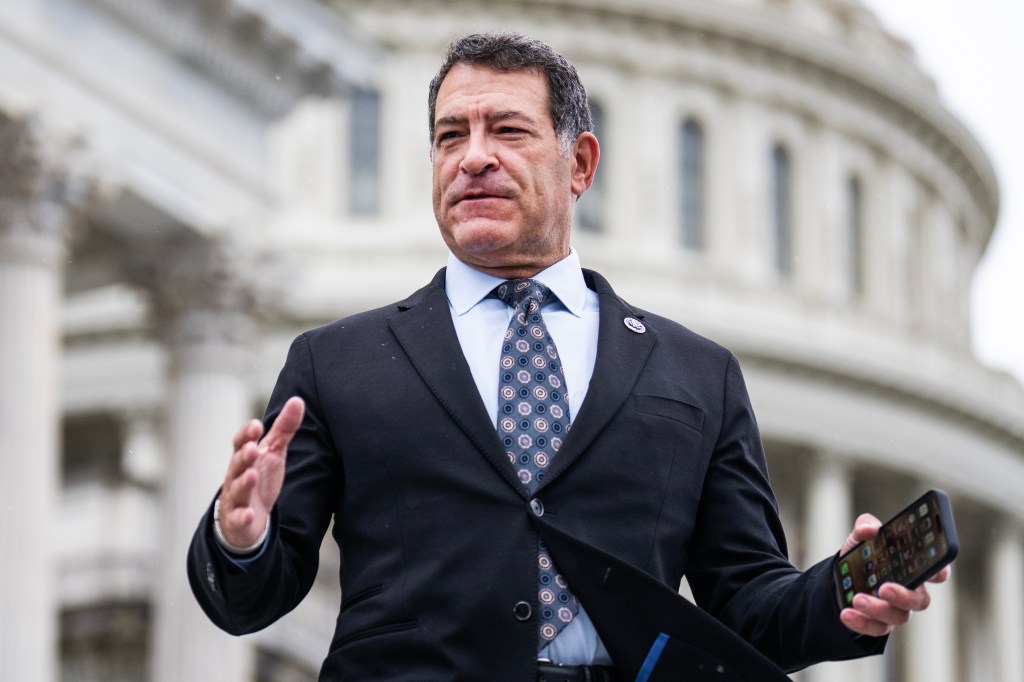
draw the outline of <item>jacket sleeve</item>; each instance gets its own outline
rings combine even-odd
[[[703,487],[696,528],[686,574],[697,603],[786,670],[793,671],[824,660],[841,660],[882,652],[886,639],[857,636],[842,625],[838,615],[830,569],[834,558],[826,560],[801,573],[788,561],[785,538],[768,475],[761,439],[738,362],[730,355],[724,378],[722,425]]]
[[[213,531],[212,504],[200,521],[188,551],[187,572],[192,591],[207,616],[220,628],[236,636],[265,628],[297,606],[312,587],[319,563],[319,548],[329,524],[340,487],[340,465],[318,400],[315,366],[308,340],[304,334],[294,341],[269,402],[264,421],[269,428],[289,397],[298,395],[305,400],[306,410],[303,422],[289,447],[282,490],[272,514],[269,545],[261,557],[244,570],[228,559],[216,544]]]

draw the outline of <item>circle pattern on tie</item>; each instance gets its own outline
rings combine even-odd
[[[539,440],[546,433],[564,434],[570,429],[564,391],[559,390],[564,384],[558,353],[540,313],[541,307],[551,294],[543,284],[532,280],[518,280],[504,283],[495,289],[495,295],[515,310],[505,336],[500,365],[499,415],[517,414],[525,418],[518,424],[509,418],[502,418],[498,425],[501,433],[517,433],[508,454],[510,461],[524,463],[517,473],[521,481],[528,481],[535,487],[543,478],[543,473],[551,463],[561,444],[561,439]],[[508,371],[516,367],[514,381],[510,381]],[[533,420],[525,419],[531,415],[537,415]],[[516,455],[528,454],[525,459]]]
[[[520,481],[532,494],[542,481],[570,429],[568,406],[559,354],[542,318],[541,308],[551,294],[544,285],[533,280],[516,280],[503,283],[493,293],[515,310],[504,336],[499,373],[499,410],[498,431]],[[538,548],[538,599],[540,607],[539,647],[543,648],[578,614],[578,605],[565,580],[558,572],[544,544],[540,542]]]

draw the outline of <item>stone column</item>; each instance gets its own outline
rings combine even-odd
[[[854,521],[852,472],[845,460],[831,453],[826,453],[819,456],[810,472],[805,520],[804,541],[807,548],[806,563],[810,565],[836,553],[850,532]],[[820,664],[809,669],[800,678],[802,682],[860,682],[885,679],[885,661],[880,656],[852,661]]]
[[[928,589],[932,597],[931,604],[926,612],[913,615],[911,622],[901,629],[901,643],[906,646],[905,682],[956,682],[960,681],[957,652],[960,648],[956,627],[956,598],[955,581],[957,574],[954,570],[953,579],[942,584],[929,584]],[[1013,643],[1013,651],[1019,652],[1021,639]]]
[[[58,480],[60,408],[58,394],[61,335],[59,317],[66,235],[72,214],[69,177],[57,168],[38,145],[31,122],[7,119],[0,114],[0,263],[0,501],[5,519],[0,524],[0,680],[57,680],[57,595],[54,556],[54,514],[58,501]]]
[[[231,436],[252,415],[247,375],[253,365],[249,346],[254,336],[253,299],[242,280],[232,270],[237,261],[214,245],[195,238],[188,244],[161,245],[162,263],[148,274],[156,296],[154,310],[170,356],[167,402],[168,451],[163,487],[160,570],[156,596],[151,679],[158,682],[207,679],[222,682],[250,682],[253,678],[253,650],[248,640],[231,637],[215,627],[202,612],[191,593],[184,568],[188,545],[200,518],[223,481],[231,452]]]
[[[989,652],[995,656],[996,682],[1007,682],[1024,680],[1024,547],[1019,526],[1014,523],[1005,523],[993,537],[986,584],[990,592],[988,599],[990,617],[988,627]],[[954,563],[954,576],[959,573]]]

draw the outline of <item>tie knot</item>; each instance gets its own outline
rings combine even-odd
[[[516,310],[525,300],[532,300],[536,303],[537,307],[541,307],[550,294],[549,289],[540,282],[530,279],[508,280],[495,288],[494,295]]]

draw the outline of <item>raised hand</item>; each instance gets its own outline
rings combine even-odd
[[[235,435],[233,441],[234,450],[220,494],[219,523],[224,540],[237,547],[248,547],[257,541],[262,533],[282,487],[288,446],[302,422],[305,408],[302,398],[292,397],[287,401],[266,435],[260,440],[264,430],[260,420],[250,420]]]

